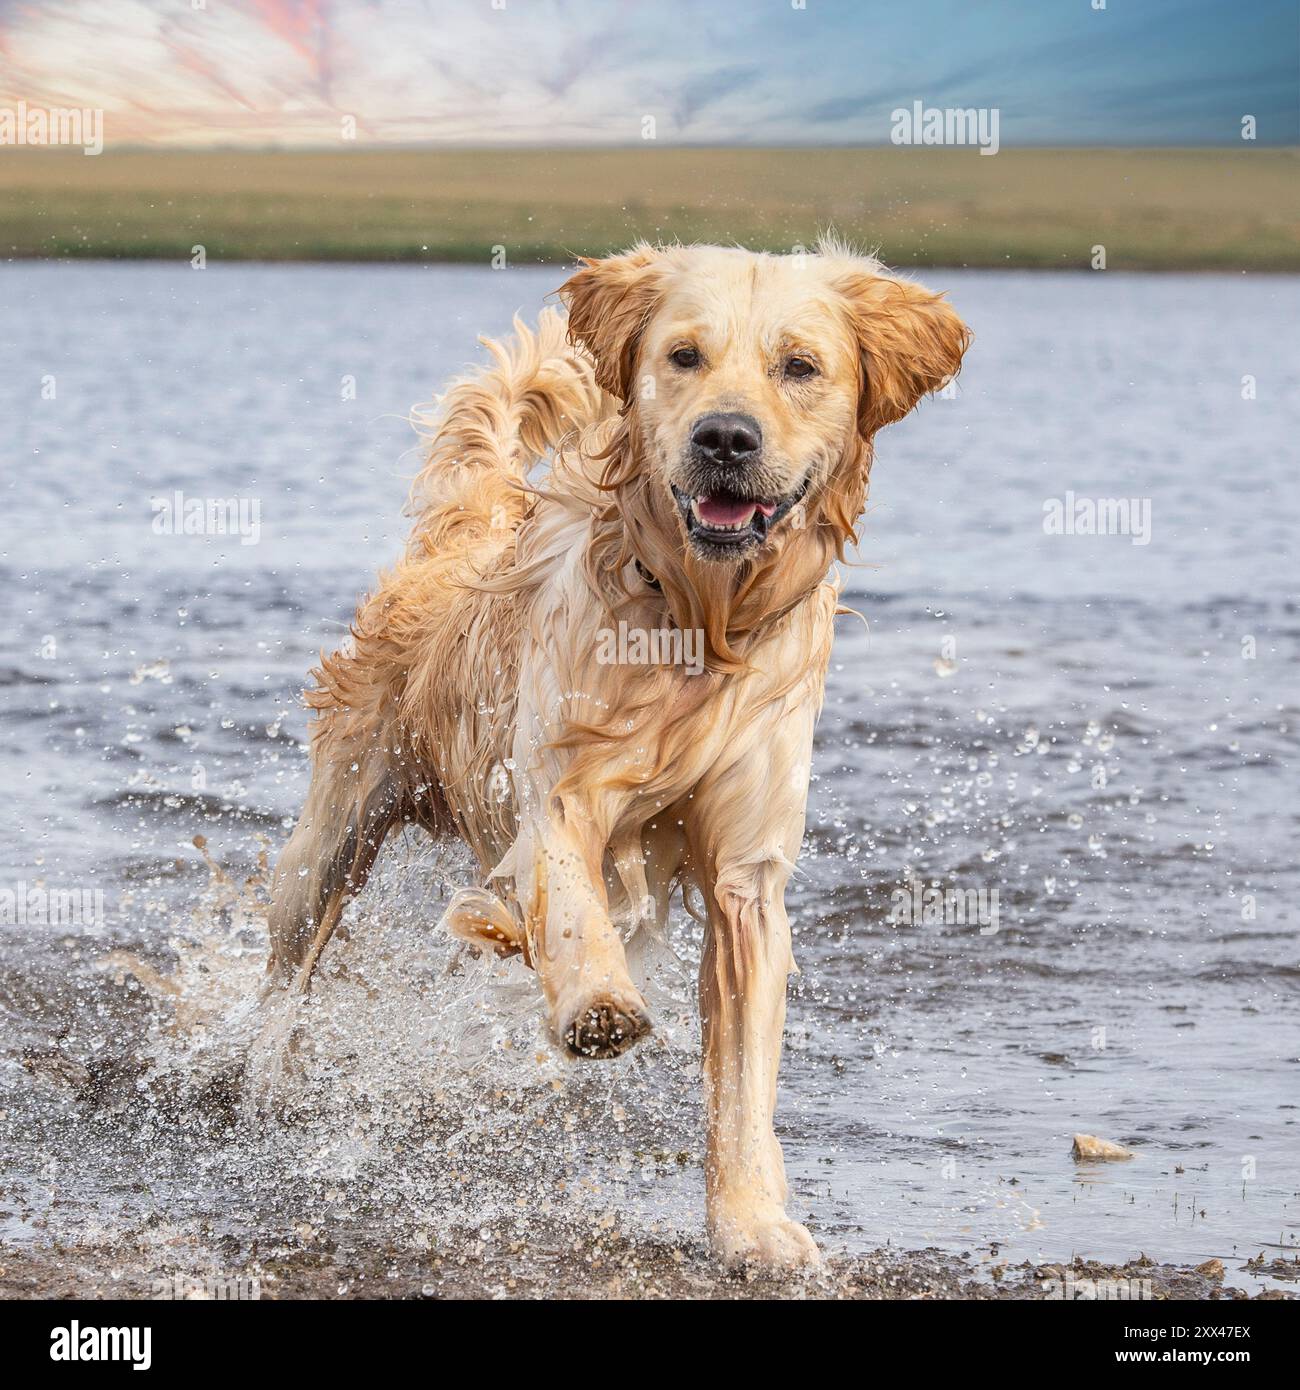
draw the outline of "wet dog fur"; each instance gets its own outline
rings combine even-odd
[[[642,925],[663,923],[675,891],[705,922],[699,985],[707,1120],[706,1199],[709,1235],[724,1260],[790,1267],[818,1259],[808,1230],[786,1216],[783,1158],[772,1128],[791,948],[783,893],[802,841],[814,726],[821,703],[839,591],[833,573],[864,510],[875,434],[957,373],[970,334],[945,299],[828,240],[813,253],[779,257],[714,247],[648,247],[585,263],[559,290],[568,319],[551,309],[504,343],[487,342],[491,363],[452,386],[423,423],[428,453],[412,493],[414,524],[404,556],[357,609],[350,642],[314,671],[311,789],[272,883],[272,977],[304,991],[349,897],[360,892],[387,834],[405,823],[467,842],[482,872],[479,885],[456,894],[443,917],[446,929],[498,954],[518,954],[536,973],[554,1037],[577,1058],[615,1057],[652,1029],[648,1007],[627,969],[623,941]],[[622,623],[631,631],[697,633],[704,666],[601,661],[601,636]]]

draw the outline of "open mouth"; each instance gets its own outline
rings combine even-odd
[[[704,548],[719,550],[738,550],[762,543],[776,524],[802,499],[807,487],[806,479],[796,490],[782,498],[753,498],[718,490],[692,495],[672,485],[673,493],[683,517],[688,536]]]

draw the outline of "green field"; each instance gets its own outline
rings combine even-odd
[[[511,262],[557,261],[614,250],[637,238],[737,242],[755,249],[787,250],[829,227],[874,248],[893,266],[1088,267],[1093,245],[1105,245],[1108,268],[1300,270],[1300,150],[1274,148],[1005,150],[990,158],[968,148],[744,149],[639,147],[595,150],[360,150],[355,152],[113,151],[89,158],[77,150],[0,150],[0,256],[186,257],[201,243],[210,259],[454,261],[487,263],[498,245]]]

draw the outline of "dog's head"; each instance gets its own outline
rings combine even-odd
[[[570,333],[591,354],[600,386],[624,402],[627,423],[664,510],[676,512],[686,550],[697,560],[722,563],[757,559],[783,530],[828,525],[845,541],[864,504],[871,436],[882,426],[903,417],[923,395],[945,384],[959,369],[970,333],[942,297],[885,273],[877,262],[824,242],[816,253],[779,256],[713,247],[637,248],[585,264],[560,290],[569,311]]]

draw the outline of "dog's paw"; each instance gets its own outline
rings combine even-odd
[[[637,995],[635,999],[597,999],[582,1007],[562,1031],[563,1042],[570,1053],[582,1059],[607,1059],[620,1055],[652,1030],[652,1022],[643,1001]]]
[[[790,1271],[812,1268],[820,1263],[820,1252],[810,1233],[802,1224],[790,1218],[779,1208],[749,1212],[731,1212],[710,1219],[710,1233],[714,1252],[727,1267],[733,1269],[749,1268],[768,1271]]]

